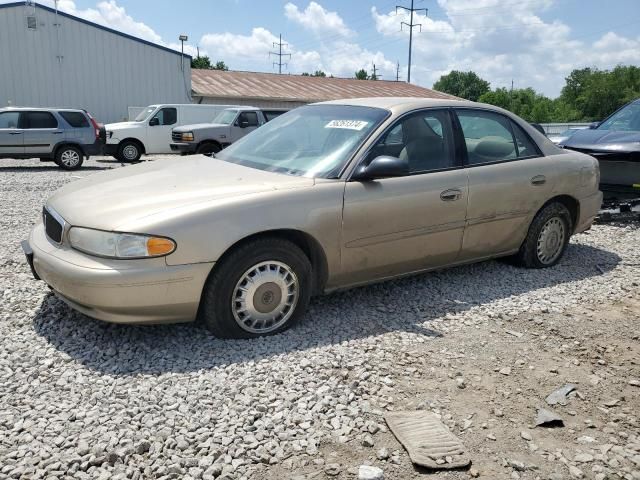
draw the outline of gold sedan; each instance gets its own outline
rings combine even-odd
[[[88,316],[119,323],[185,322],[199,318],[215,335],[228,338],[251,337],[283,331],[303,316],[311,296],[424,271],[505,256],[528,268],[551,267],[561,259],[571,235],[589,229],[601,203],[598,164],[591,156],[558,148],[523,120],[496,107],[461,101],[403,98],[377,98],[328,102],[297,108],[266,124],[212,158],[201,156],[146,163],[99,174],[68,184],[52,196],[43,208],[43,220],[22,245],[37,277],[46,282],[61,299]]]

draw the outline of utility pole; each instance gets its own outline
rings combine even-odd
[[[514,82],[513,78],[511,82],[510,99],[510,109],[513,113],[513,92],[514,86]]]
[[[399,77],[400,65],[399,61],[397,61],[396,76],[396,82],[399,82]]]
[[[401,22],[401,30],[403,25],[405,25],[409,27],[410,38],[409,43],[408,66],[407,83],[410,83],[411,73],[411,67],[412,45],[412,34],[414,26],[420,27],[420,32],[422,24],[414,24],[414,12],[425,11],[425,17],[428,13],[428,10],[425,8],[414,8],[414,0],[411,0],[411,6],[410,8],[402,6],[396,6],[396,14],[399,8],[411,13],[410,14],[410,23]]]
[[[382,76],[377,74],[377,71],[375,63],[373,63],[373,72],[372,79],[375,80],[376,80]]]
[[[201,58],[200,57],[199,52],[199,46],[195,47],[197,48],[197,59]]]
[[[269,56],[273,55],[278,56],[278,62],[273,62],[273,66],[277,65],[279,70],[278,73],[281,74],[283,64],[286,68],[288,64],[281,61],[283,56],[291,58],[291,53],[282,53],[282,47],[288,46],[288,44],[282,42],[282,36],[280,33],[279,38],[279,42],[273,42],[273,48],[278,47],[278,52],[269,52]]]

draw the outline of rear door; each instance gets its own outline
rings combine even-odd
[[[50,112],[46,111],[27,111],[22,113],[20,120],[20,126],[23,132],[24,151],[25,155],[36,157],[49,155],[56,144],[65,140],[64,135],[64,130],[59,127],[59,123],[55,116]]]
[[[20,112],[16,111],[9,111],[5,112],[0,112],[0,156],[23,155],[24,153],[23,133],[21,129],[18,129]]]
[[[533,216],[552,195],[557,173],[555,160],[543,156],[539,149],[524,130],[507,117],[496,112],[479,109],[455,109],[466,148],[465,163],[469,179],[469,192],[467,218],[460,260],[471,260],[494,256],[518,249],[524,239]]]
[[[59,111],[58,113],[68,125],[68,128],[65,128],[65,139],[70,142],[77,143],[82,145],[94,143],[95,139],[95,132],[86,115],[81,112],[75,111]]]

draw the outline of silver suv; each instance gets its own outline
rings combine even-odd
[[[29,108],[22,107],[18,108],[0,108],[0,158],[38,158],[42,161],[53,161],[61,168],[65,170],[72,170],[80,168],[85,158],[102,153],[105,138],[104,127],[99,126],[89,113],[83,110],[69,109]]]

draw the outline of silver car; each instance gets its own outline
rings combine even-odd
[[[85,158],[102,153],[105,137],[104,127],[99,126],[86,110],[16,107],[0,108],[0,158],[39,158],[43,161],[54,161],[61,169],[72,170],[80,168]]]
[[[571,235],[589,229],[603,200],[598,188],[598,163],[590,156],[558,148],[526,122],[499,108],[470,102],[409,98],[370,98],[321,103],[298,108],[266,124],[211,158],[202,156],[147,163],[95,175],[67,184],[45,203],[42,219],[23,246],[36,276],[45,281],[62,300],[87,315],[112,322],[158,323],[200,320],[219,337],[250,337],[279,332],[302,318],[311,296],[415,273],[499,257],[509,257],[522,266],[533,268],[551,267],[561,259]]]

